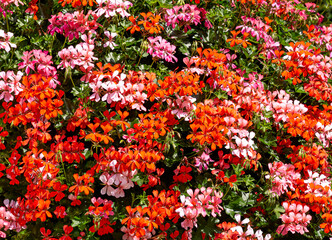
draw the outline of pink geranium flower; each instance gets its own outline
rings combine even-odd
[[[164,59],[165,61],[169,62],[173,62],[174,59],[176,63],[177,62],[177,58],[174,55],[176,47],[177,46],[172,45],[167,41],[161,37],[159,36],[155,37],[150,37],[148,38],[149,44],[147,52],[154,58]]]
[[[15,48],[17,47],[16,44],[14,44],[10,42],[10,38],[14,37],[13,36],[13,33],[9,32],[7,32],[7,33],[0,29],[0,49],[5,49],[6,52],[9,52],[11,48]]]
[[[112,183],[113,185],[113,180],[110,175],[106,172],[105,172],[100,176],[99,180],[100,179],[103,184],[105,184],[105,188],[104,186],[101,190],[101,194],[104,195],[107,193],[108,196],[111,196],[113,191],[114,191],[114,188],[111,187]]]
[[[125,10],[127,10],[133,5],[131,2],[122,0],[96,0],[98,6],[95,12],[98,17],[100,17],[104,14],[106,18],[110,18],[118,14],[123,18],[128,17],[131,15]]]
[[[186,4],[182,6],[175,6],[171,9],[167,9],[166,12],[165,16],[165,20],[168,26],[172,26],[174,29],[176,25],[183,26],[184,26],[184,32],[186,32],[191,29],[190,25],[196,25],[201,24],[204,20],[204,24],[208,29],[212,27],[212,26],[211,22],[206,18],[207,11],[203,8],[199,8],[195,5]]]
[[[105,47],[109,47],[113,50],[115,46],[119,46],[118,45],[114,43],[114,38],[119,34],[115,33],[110,33],[109,31],[105,31],[104,33],[105,35],[108,39],[109,40],[105,42],[103,46]]]

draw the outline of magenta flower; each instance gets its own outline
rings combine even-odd
[[[210,162],[214,162],[210,157],[210,155],[208,155],[212,152],[209,148],[205,148],[203,152],[202,152],[200,156],[194,158],[195,160],[195,166],[198,167],[198,168],[201,172],[203,169],[206,170],[208,169],[208,166]],[[196,152],[198,152],[198,150],[196,149],[193,150]]]
[[[95,34],[95,30],[101,25],[96,22],[98,17],[90,10],[86,15],[82,12],[76,11],[73,13],[68,13],[64,14],[61,12],[57,15],[53,15],[49,21],[51,23],[48,27],[48,31],[52,36],[56,32],[62,34],[66,37],[71,41],[74,38],[79,39],[79,33],[83,34],[87,31]],[[94,20],[89,20],[89,16],[93,16]]]

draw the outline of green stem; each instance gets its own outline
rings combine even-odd
[[[150,71],[153,65],[156,61],[155,58],[150,66]]]
[[[124,44],[123,38],[124,36],[125,30],[124,30],[121,35],[121,41],[120,46],[122,51],[125,53],[126,51]],[[127,65],[126,59],[128,58],[125,58],[125,65]]]
[[[140,55],[137,65],[138,67],[141,60],[143,54],[140,52]]]
[[[68,184],[68,180],[67,175],[65,169],[64,162],[63,162],[61,153],[59,154],[61,162],[61,163],[63,170],[66,181]]]
[[[229,191],[231,187],[228,185],[227,188],[226,192],[224,193],[223,197],[225,197]]]
[[[64,47],[67,41],[67,37],[66,37],[61,49],[64,49]]]
[[[15,50],[11,49],[11,57],[8,65],[7,66],[8,68],[11,64],[13,59],[14,51]]]
[[[72,78],[72,74],[70,72],[70,78],[72,83],[74,87],[76,87],[74,83]]]
[[[143,46],[145,39],[145,35],[141,44],[140,49],[139,51],[140,55],[137,65],[138,66],[141,60],[143,54],[144,48],[143,50]]]
[[[11,164],[8,160],[7,158],[3,158],[10,166]]]
[[[53,34],[52,39],[49,50],[50,55],[52,56],[52,50],[54,42],[55,34],[54,36]]]
[[[9,27],[8,18],[8,14],[6,14],[6,18],[5,16],[6,20],[7,33],[8,31],[9,33]]]

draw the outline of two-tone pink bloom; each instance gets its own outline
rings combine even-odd
[[[115,33],[110,33],[109,31],[105,31],[104,34],[108,39],[109,40],[105,42],[103,46],[105,47],[109,47],[113,50],[115,46],[119,46],[118,45],[114,43],[114,38],[119,34]]]
[[[61,83],[57,80],[57,71],[55,67],[51,65],[53,65],[52,56],[48,55],[48,51],[37,50],[35,49],[31,51],[25,51],[23,54],[22,58],[23,62],[19,63],[18,66],[19,69],[25,69],[25,74],[29,74],[31,70],[47,78],[51,77],[52,78],[49,84],[51,88],[56,88],[56,86]]]
[[[181,217],[186,219],[181,223],[182,227],[187,230],[190,235],[193,228],[197,226],[197,219],[201,214],[203,217],[212,215],[214,217],[221,214],[222,209],[221,205],[223,193],[221,193],[211,188],[201,187],[203,188],[193,190],[188,188],[187,193],[190,196],[181,195],[180,199],[183,205],[175,210]]]
[[[196,100],[196,98],[189,96],[180,96],[177,94],[175,94],[176,99],[167,99],[167,102],[170,108],[172,108],[171,114],[176,115],[179,119],[184,118],[185,121],[189,121],[191,120],[193,115],[196,108],[196,106],[194,103]]]
[[[174,55],[176,48],[176,46],[172,45],[167,41],[160,36],[156,36],[158,37],[149,37],[148,39],[149,43],[147,52],[151,55],[152,55],[153,58],[162,59],[168,62],[177,62],[177,58]]]
[[[120,103],[124,105],[130,105],[132,109],[136,109],[140,111],[147,111],[143,104],[147,99],[147,94],[143,92],[144,90],[144,83],[132,83],[126,79],[128,77],[123,73],[119,73],[119,71],[115,71],[110,75],[105,75],[101,74],[98,76],[93,75],[88,78],[90,88],[92,89],[93,93],[89,98],[97,102],[101,100],[106,102],[109,104],[116,102]]]
[[[312,218],[310,214],[305,214],[310,210],[309,206],[306,205],[301,203],[294,202],[288,203],[290,202],[283,202],[282,205],[285,209],[285,213],[280,216],[282,217],[280,217],[283,222],[283,224],[278,227],[277,232],[278,233],[284,235],[286,235],[289,231],[294,234],[295,232],[299,233],[303,235],[306,232],[310,232],[307,228],[307,226],[310,222]]]
[[[59,56],[62,60],[58,66],[58,68],[62,68],[61,69],[69,67],[74,68],[78,65],[82,71],[86,72],[86,70],[91,68],[95,66],[94,65],[93,61],[99,59],[95,57],[94,58],[94,54],[93,50],[95,46],[93,44],[93,40],[86,36],[87,35],[82,35],[81,37],[85,42],[79,44],[74,47],[70,46],[67,48],[62,49],[58,54]]]
[[[194,157],[195,162],[195,166],[201,171],[204,170],[208,170],[209,163],[214,162],[215,161],[211,159],[210,154],[212,152],[209,148],[205,148],[203,152],[202,152],[200,156],[196,157]],[[196,149],[192,150],[195,152],[198,152],[198,150]]]
[[[212,26],[211,22],[206,18],[207,11],[203,8],[199,8],[195,5],[186,4],[182,6],[175,6],[171,9],[167,9],[164,17],[167,24],[167,26],[172,26],[174,29],[176,25],[180,26],[184,26],[184,32],[186,32],[191,29],[190,25],[196,25],[201,24],[204,20],[204,24],[208,29],[212,27]]]
[[[94,11],[98,18],[102,16],[103,15],[105,15],[106,18],[110,18],[118,14],[123,18],[128,17],[131,15],[126,11],[133,5],[131,2],[122,0],[96,0],[96,1],[98,5],[97,9]]]
[[[114,160],[110,163],[112,170],[109,174],[109,172],[103,172],[99,179],[105,185],[101,190],[101,194],[103,195],[107,194],[109,196],[113,196],[117,198],[124,197],[125,195],[124,189],[125,190],[134,187],[134,183],[130,180],[134,177],[133,176],[137,173],[136,169],[135,171],[131,171],[127,170],[122,172],[120,172],[120,166],[117,166],[117,162],[118,161]]]
[[[6,72],[0,72],[0,82],[0,100],[2,99],[7,102],[12,101],[14,100],[14,96],[18,95],[19,93],[23,91],[23,86],[21,82],[20,81],[23,75],[23,73],[19,71],[16,75],[13,71],[8,71]]]
[[[4,49],[7,52],[9,52],[11,48],[15,48],[17,47],[16,44],[10,42],[10,40],[13,36],[13,33],[9,32],[6,33],[5,31],[0,29],[0,49]]]
[[[266,176],[266,179],[271,179],[272,183],[272,188],[270,191],[274,194],[278,195],[279,196],[284,193],[290,190],[294,191],[295,189],[297,179],[301,179],[301,174],[297,172],[295,172],[295,167],[291,164],[285,164],[281,162],[273,162],[268,164],[270,174]]]

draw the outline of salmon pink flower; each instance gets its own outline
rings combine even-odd
[[[186,219],[181,223],[182,227],[188,231],[188,234],[191,234],[193,228],[197,226],[197,219],[201,214],[203,217],[211,215],[215,217],[217,212],[219,216],[221,213],[222,207],[220,206],[221,202],[221,198],[223,194],[216,191],[211,188],[207,188],[202,187],[201,189],[195,189],[195,191],[188,189],[186,193],[190,196],[180,195],[180,199],[182,203],[182,206],[176,209],[175,212],[179,213],[179,216]]]
[[[196,110],[196,106],[194,103],[196,100],[196,98],[189,96],[180,96],[177,94],[175,94],[176,99],[172,101],[173,100],[167,99],[167,101],[168,105],[172,108],[175,108],[170,112],[175,115],[179,118],[184,118],[185,121],[189,121],[191,120],[195,110]]]

